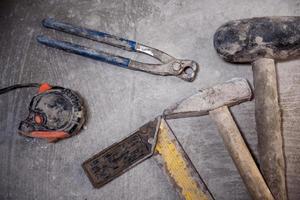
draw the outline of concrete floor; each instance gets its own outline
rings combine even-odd
[[[144,123],[161,113],[163,109],[177,101],[194,93],[199,89],[223,82],[233,77],[245,77],[252,83],[252,73],[250,65],[233,65],[225,62],[217,56],[212,44],[212,39],[215,29],[228,20],[258,16],[279,15],[300,15],[300,0],[258,0],[246,1],[174,0],[136,1],[130,0],[122,1],[112,0],[108,1],[94,0],[90,1],[50,0],[2,1],[0,3],[0,87],[18,83],[35,82],[45,82],[71,88],[80,93],[85,98],[89,116],[86,128],[77,136],[51,145],[42,140],[24,138],[17,134],[17,128],[20,121],[26,117],[28,105],[32,96],[36,91],[32,89],[23,89],[0,96],[0,199],[20,199],[24,200],[41,199],[45,200],[56,199],[82,199],[163,200],[173,200],[179,198],[154,160],[149,159],[107,185],[100,189],[93,189],[80,164],[92,155],[124,137]],[[49,16],[68,22],[88,27],[138,41],[160,49],[178,58],[192,59],[200,63],[201,69],[197,79],[191,84],[174,77],[161,77],[124,69],[43,46],[37,43],[35,38],[39,33],[108,50],[114,53],[122,53],[121,51],[65,34],[41,28],[41,20]],[[215,126],[206,116],[186,119],[169,120],[170,125],[216,199],[250,199],[233,163],[224,146]],[[299,60],[278,64],[281,106],[283,111],[283,130],[287,163],[287,178],[289,198],[295,200],[300,199],[300,82],[300,73]],[[231,108],[233,113],[253,153],[257,157],[257,140],[254,116],[254,101]],[[121,54],[143,61],[148,60],[143,55]]]

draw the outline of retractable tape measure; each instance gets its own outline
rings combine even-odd
[[[47,83],[39,84],[33,83],[35,84],[21,84],[2,89],[0,89],[0,94],[10,91],[14,89],[22,88],[27,87],[39,87],[39,93],[33,97],[30,103],[29,108],[29,113],[26,119],[22,121],[19,126],[18,130],[21,135],[29,137],[42,138],[46,139],[50,142],[54,142],[58,140],[70,137],[77,134],[82,127],[85,121],[85,110],[82,98],[75,92],[70,89],[65,88],[58,86],[51,86]]]

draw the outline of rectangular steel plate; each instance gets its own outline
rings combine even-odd
[[[85,172],[89,178],[94,187],[99,188],[122,174],[140,162],[152,155],[154,150],[156,139],[158,124],[160,120],[157,118],[154,120],[149,122],[136,131],[128,137],[121,141],[111,146],[90,158],[83,163],[82,166]]]

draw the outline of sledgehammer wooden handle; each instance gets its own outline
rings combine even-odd
[[[210,116],[215,122],[218,128],[220,134],[228,151],[234,162],[248,190],[253,199],[258,200],[274,200],[274,199],[261,174],[244,141],[235,123],[227,106],[223,106],[209,112]]]
[[[287,200],[285,177],[285,165],[283,147],[283,140],[281,130],[281,115],[278,100],[276,69],[274,60],[267,58],[261,58],[253,62],[252,66],[253,66],[254,83],[255,91],[254,89],[255,103],[255,114],[258,137],[258,147],[261,170],[263,175],[275,198],[279,200]]]

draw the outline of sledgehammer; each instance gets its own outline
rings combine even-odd
[[[300,56],[300,17],[262,17],[260,18],[254,18],[231,21],[221,26],[216,32],[214,36],[214,45],[219,55],[229,62],[238,63],[252,63],[254,80],[255,112],[256,123],[258,135],[258,148],[262,173],[275,199],[286,200],[287,198],[285,175],[285,165],[283,149],[283,143],[281,129],[281,115],[278,100],[276,69],[274,60],[286,60]]]

